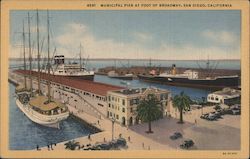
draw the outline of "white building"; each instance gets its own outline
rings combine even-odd
[[[139,102],[149,94],[155,94],[158,99],[162,105],[163,111],[163,116],[166,116],[170,111],[169,105],[171,96],[170,92],[165,90],[154,88],[138,88],[136,89],[126,89],[114,91],[108,91],[107,96],[108,107],[107,108],[107,117],[111,119],[115,119],[115,121],[123,125],[132,125],[140,123],[139,119],[137,117],[137,112],[136,110],[139,103]]]
[[[222,89],[224,90],[214,92],[209,94],[208,93],[207,100],[208,102],[213,103],[220,103],[229,105],[229,104],[234,102],[235,101],[240,100],[241,95],[241,91],[239,90],[227,88]]]

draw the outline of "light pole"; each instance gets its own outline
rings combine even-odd
[[[112,116],[111,122],[112,120],[112,142],[114,139],[114,124],[115,120]]]

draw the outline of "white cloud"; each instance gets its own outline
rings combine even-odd
[[[227,44],[231,44],[235,42],[237,40],[235,35],[233,33],[226,31],[217,31],[217,32],[209,30],[204,30],[206,31],[201,32],[201,35],[206,38],[210,40],[214,41],[218,43]]]
[[[190,44],[185,44],[181,46],[177,46],[171,45],[165,42],[160,43],[156,48],[152,49],[148,49],[143,42],[143,40],[152,40],[152,36],[148,34],[144,33],[134,33],[135,40],[128,42],[115,41],[114,39],[98,39],[89,31],[88,27],[82,24],[74,23],[64,26],[62,33],[58,36],[54,38],[55,44],[57,48],[57,54],[62,54],[66,57],[76,58],[79,54],[79,48],[80,42],[84,49],[82,53],[86,59],[89,55],[91,59],[92,58],[112,58],[145,59],[161,59],[172,60],[179,59],[196,60],[207,59],[208,54],[211,59],[236,59],[240,58],[240,52],[239,48],[235,49],[225,49],[214,46],[210,46],[205,48],[201,48]],[[233,41],[233,37],[232,34],[225,32],[220,32],[219,36],[213,32],[206,31],[201,35],[205,36],[211,39],[217,39],[216,36],[218,36],[219,40],[228,43]],[[15,49],[11,47],[11,57],[18,57]]]
[[[147,41],[152,40],[152,36],[150,34],[141,32],[136,32],[132,35],[134,36],[136,40],[143,42]]]

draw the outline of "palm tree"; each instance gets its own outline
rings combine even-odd
[[[74,140],[70,141],[68,141],[68,142],[63,145],[65,145],[65,149],[74,150],[77,148],[75,147],[80,147],[80,146],[79,142],[77,142]]]
[[[141,100],[137,108],[137,115],[138,119],[142,120],[144,122],[148,122],[148,131],[145,132],[149,133],[153,133],[153,131],[151,129],[151,122],[154,120],[156,120],[162,117],[162,112],[161,108],[160,103],[154,94],[148,94],[147,98]]]
[[[173,101],[173,105],[176,109],[177,108],[180,113],[180,121],[177,123],[184,123],[183,120],[183,110],[185,111],[190,109],[190,103],[192,102],[189,96],[187,96],[183,91],[179,94],[181,95],[178,95],[174,96]]]

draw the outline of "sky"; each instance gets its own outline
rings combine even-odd
[[[80,44],[82,45],[81,52],[82,56],[86,58],[108,58],[131,59],[146,59],[177,60],[189,60],[216,59],[240,59],[240,11],[236,10],[216,10],[218,11],[208,10],[187,11],[181,10],[156,10],[141,11],[131,10],[129,11],[113,10],[106,11],[88,10],[68,11],[53,10],[49,11],[51,46],[51,53],[60,54],[64,55],[69,58],[78,58],[80,51]],[[31,18],[31,46],[34,57],[37,51],[36,30],[36,11],[32,10],[28,11],[11,10],[10,15],[10,57],[22,57],[22,30],[24,21],[26,50],[28,51],[28,20],[27,16],[29,11]],[[46,56],[47,48],[47,11],[39,11],[40,44],[43,57]]]

